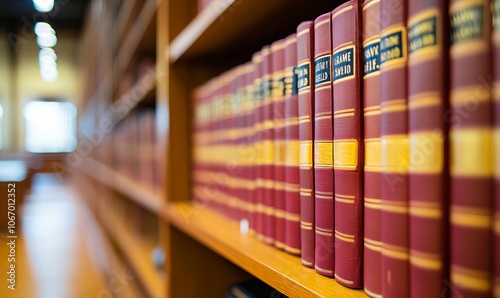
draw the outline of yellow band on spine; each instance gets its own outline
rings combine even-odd
[[[352,171],[356,170],[358,163],[358,141],[354,139],[347,140],[334,140],[334,149],[333,153],[334,161],[334,168],[336,169]]]

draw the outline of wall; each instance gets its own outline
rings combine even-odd
[[[4,108],[4,129],[4,150],[24,150],[24,118],[22,114],[23,109],[28,101],[46,98],[53,98],[70,101],[78,106],[79,100],[78,83],[81,82],[79,75],[79,68],[76,50],[78,45],[78,35],[74,32],[57,30],[58,41],[54,49],[58,57],[57,61],[59,76],[56,82],[46,82],[42,80],[39,70],[38,53],[40,49],[36,42],[36,37],[23,38],[17,47],[12,47],[7,37],[8,32],[4,31],[0,40],[0,82],[0,97]],[[9,67],[2,67],[9,64]]]

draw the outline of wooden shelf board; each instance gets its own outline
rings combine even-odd
[[[168,203],[162,211],[166,219],[179,229],[240,267],[288,296],[303,297],[317,296],[322,297],[367,297],[362,290],[349,289],[339,284],[335,280],[320,275],[312,269],[302,266],[300,258],[289,254],[255,239],[253,236],[240,234],[237,224],[228,220],[208,209],[200,209],[189,203]]]
[[[129,178],[119,173],[107,166],[91,158],[88,158],[81,164],[80,169],[88,175],[103,184],[119,192],[155,214],[159,214],[162,204],[162,200],[160,195]]]
[[[145,36],[156,36],[156,34],[148,34],[147,32],[148,28],[156,28],[155,22],[153,22],[157,7],[160,0],[146,0],[133,26],[121,45],[120,44],[117,59],[118,71],[119,77],[127,69],[132,60],[132,58]]]
[[[105,216],[105,225],[104,225],[108,235],[119,248],[135,272],[150,297],[163,297],[165,292],[165,283],[160,276],[160,272],[155,269],[151,257],[151,252],[146,245],[141,245],[141,241],[138,237],[134,237],[121,221],[121,220],[110,212]]]
[[[255,51],[264,45],[280,38],[284,38],[295,31],[300,22],[314,18],[333,9],[345,0],[324,1],[310,0],[307,4],[292,3],[286,0],[260,1],[253,0],[216,0],[199,13],[172,41],[166,52],[171,63],[175,62],[182,58],[206,54],[223,53],[223,57],[237,52],[240,57],[242,53],[248,54],[248,50]],[[307,9],[303,10],[303,5],[308,5]],[[252,56],[248,57],[241,57],[250,60]]]

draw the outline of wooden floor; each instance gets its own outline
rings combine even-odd
[[[7,272],[9,268],[8,258],[10,249],[6,235],[0,235],[0,297],[38,297],[43,298],[74,297],[78,298],[103,297],[111,297],[110,284],[100,270],[99,257],[95,253],[98,243],[92,242],[90,246],[87,224],[88,219],[82,210],[85,210],[74,192],[73,188],[59,182],[57,176],[45,175],[35,176],[32,192],[25,200],[22,219],[18,217],[16,225],[20,225],[15,250],[16,280],[15,291],[8,289]]]

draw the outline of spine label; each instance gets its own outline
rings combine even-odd
[[[297,78],[297,86],[298,90],[300,90],[306,87],[310,86],[310,64],[311,63],[307,62],[300,65],[296,68]]]
[[[380,63],[383,64],[390,61],[396,62],[402,59],[402,60],[406,59],[405,55],[406,51],[405,49],[406,45],[406,33],[404,27],[398,27],[397,29],[387,32],[381,37],[380,46]]]
[[[353,78],[355,77],[354,69],[355,69],[354,57],[355,47],[350,45],[348,48],[343,48],[338,50],[333,54],[334,64],[334,82],[340,80],[340,79]]]
[[[409,26],[408,30],[409,44],[409,52],[411,53],[418,50],[438,45],[437,44],[437,16],[435,15],[431,17],[426,17],[417,19],[413,24]]]
[[[364,45],[364,76],[377,72],[379,72],[380,68],[380,57],[379,53],[380,39],[376,39]]]
[[[483,34],[483,28],[484,18],[483,13],[484,9],[482,4],[468,7],[452,12],[450,17],[451,25],[451,42],[452,44],[464,41],[478,39],[482,38]]]
[[[331,73],[331,56],[329,55],[325,55],[327,56],[322,56],[315,59],[315,85],[317,86],[321,84],[328,83],[331,81],[330,75]]]

